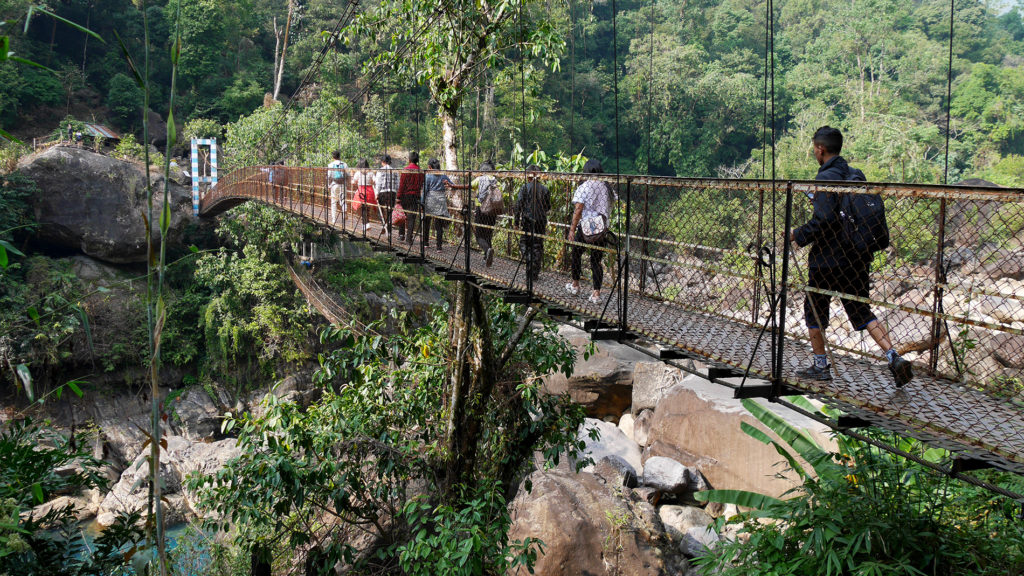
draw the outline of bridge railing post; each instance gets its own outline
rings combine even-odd
[[[937,241],[934,276],[935,282],[933,297],[930,337],[932,344],[929,348],[929,366],[933,371],[937,369],[939,358],[939,349],[942,342],[939,321],[939,316],[942,311],[943,286],[946,281],[946,276],[944,268],[944,251],[947,209],[946,198],[940,199],[938,219]]]
[[[465,201],[463,206],[465,223],[464,228],[465,271],[468,275],[471,271],[471,256],[470,251],[473,232],[472,225],[473,202],[472,181],[472,171],[468,170],[466,180],[466,194]]]
[[[781,395],[785,347],[787,297],[789,286],[790,231],[792,226],[793,210],[793,182],[789,180],[786,184],[784,225],[783,235],[782,266],[778,289],[779,298],[778,323],[772,338],[773,349],[771,351],[774,355],[771,365],[772,375],[772,397],[777,398]],[[773,181],[773,190],[776,185]]]
[[[648,263],[646,258],[649,254],[648,238],[649,236],[649,200],[650,184],[648,181],[644,186],[643,208],[640,235],[641,233],[640,249],[641,261],[640,268],[639,291],[641,295],[645,295],[646,289]]]
[[[628,302],[630,275],[630,253],[632,229],[631,226],[631,215],[632,193],[631,186],[632,180],[628,177],[626,181],[625,224],[624,251],[622,257],[622,261],[618,264],[621,268],[620,273],[621,277],[620,286],[621,293],[619,310],[620,314],[619,323],[619,340],[622,341],[622,335],[627,331],[628,311]],[[619,241],[620,248],[622,247],[623,241]]]
[[[425,202],[427,188],[426,183],[426,173],[423,177],[418,205],[419,213],[420,241],[420,257],[425,260],[426,246],[429,242],[429,234],[430,230],[426,219]]]

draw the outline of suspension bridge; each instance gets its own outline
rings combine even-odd
[[[942,472],[985,485],[966,472],[991,467],[1024,474],[1024,291],[1024,190],[985,187],[831,182],[668,178],[641,176],[489,171],[503,193],[505,209],[494,224],[476,219],[474,191],[456,188],[448,192],[449,213],[442,248],[420,242],[425,229],[422,206],[409,242],[384,225],[380,207],[371,204],[369,225],[352,208],[356,191],[346,186],[343,198],[332,206],[326,167],[254,166],[231,171],[200,198],[198,213],[209,218],[245,201],[262,202],[412,262],[432,265],[449,280],[471,282],[515,303],[543,302],[551,316],[577,321],[596,339],[617,339],[735,390],[736,397],[763,397],[781,403],[855,436],[858,428],[874,425],[950,450],[955,459]],[[807,286],[806,252],[785,241],[789,231],[811,217],[807,193],[880,194],[885,200],[893,244],[873,261],[870,298]],[[867,302],[889,330],[896,349],[914,363],[915,380],[897,388],[878,348],[860,332],[848,329],[837,298],[833,299],[831,328],[825,332],[833,369],[832,381],[808,381],[795,375],[811,358],[803,316],[803,296],[813,292]],[[599,248],[607,277],[598,302],[591,302],[585,274],[579,296],[567,292],[569,252],[576,243],[567,239],[573,189],[584,180],[599,177],[619,193],[608,226],[614,240]],[[511,206],[521,186],[536,180],[550,188],[552,200],[540,276],[530,279],[518,245],[525,233],[515,227]],[[794,395],[812,396],[842,411],[836,419],[809,413],[786,399]],[[473,231],[489,229],[496,254],[491,265],[471,240]],[[436,171],[463,185],[482,173],[471,171]]]

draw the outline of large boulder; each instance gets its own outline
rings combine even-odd
[[[164,493],[168,499],[168,517],[182,520],[198,514],[198,500],[196,496],[183,488],[184,482],[189,475],[196,472],[208,474],[220,469],[228,460],[240,454],[233,438],[210,443],[191,442],[181,436],[166,436],[166,447],[161,450],[160,475]],[[110,526],[119,513],[145,509],[147,498],[147,478],[149,471],[147,451],[139,454],[135,460],[124,472],[100,505],[97,520],[102,526]]]
[[[157,146],[164,146],[167,141],[167,124],[162,116],[151,109],[147,110],[148,120],[148,124],[149,144]],[[189,146],[191,143],[182,143]]]
[[[690,506],[665,505],[658,508],[659,515],[667,534],[673,542],[678,544],[682,542],[685,536],[691,529],[696,528],[704,529],[710,526],[714,520],[706,511],[698,507]]]
[[[662,547],[668,543],[656,510],[647,502],[632,497],[632,492],[612,485],[589,473],[577,474],[561,470],[533,472],[526,481],[532,482],[532,492],[521,488],[512,505],[512,523],[509,533],[510,540],[520,540],[530,537],[542,540],[545,548],[538,557],[534,573],[548,576],[589,574],[593,576],[617,574],[658,575],[671,573]],[[528,572],[521,568],[513,574],[524,575]]]
[[[35,218],[39,225],[35,238],[39,242],[64,250],[74,250],[107,262],[116,263],[143,263],[147,258],[145,216],[148,212],[144,167],[134,163],[118,160],[77,147],[55,146],[37,155],[31,155],[19,161],[19,169],[36,182],[40,192],[31,198]],[[191,221],[191,190],[173,183],[170,187],[171,239],[179,236],[185,225]],[[162,175],[153,175],[152,198],[157,208],[154,213],[153,236],[155,242],[160,242],[158,218],[164,183]]]
[[[733,399],[731,390],[703,380],[686,379],[685,383],[674,386],[659,403],[653,414],[648,445],[644,452],[645,464],[653,457],[662,456],[674,459],[686,466],[698,468],[712,486],[719,489],[738,489],[758,492],[778,497],[796,485],[795,479],[777,477],[783,469],[779,464],[782,458],[772,447],[764,444],[742,432],[740,425],[743,421],[758,428],[765,428],[745,410],[739,400]],[[833,446],[827,430],[813,421],[773,404],[771,408],[798,427],[809,428],[813,438],[826,447]]]
[[[172,412],[175,423],[182,436],[191,441],[212,441],[219,431],[221,422],[220,412],[208,394],[200,388],[191,388],[176,398],[172,405]]]
[[[645,485],[653,487],[667,493],[678,494],[709,489],[707,482],[696,468],[687,467],[670,458],[657,456],[648,459],[645,463],[643,481]]]
[[[634,366],[631,411],[634,416],[639,415],[644,409],[654,409],[665,394],[674,386],[682,382],[685,375],[680,371],[662,362],[639,362]]]
[[[649,358],[641,353],[614,342],[602,342],[597,345],[594,354],[584,359],[583,349],[590,341],[587,333],[567,328],[560,331],[577,350],[577,360],[574,373],[569,379],[559,373],[547,376],[544,381],[546,391],[553,394],[568,393],[571,399],[585,408],[588,416],[595,418],[613,417],[617,419],[631,407],[634,364]]]
[[[1010,278],[1016,280],[1024,280],[1024,252],[1018,252],[1010,253],[991,262],[983,267],[983,272],[989,279],[998,281],[999,279]]]
[[[642,474],[642,453],[639,446],[631,439],[626,436],[615,424],[588,418],[581,427],[577,438],[586,444],[582,454],[591,457],[595,464],[608,456],[616,456],[621,458],[633,468],[637,475]],[[596,440],[591,437],[591,430],[596,430],[600,436]],[[593,464],[584,470],[593,471]]]

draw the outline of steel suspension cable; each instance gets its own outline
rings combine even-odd
[[[943,184],[948,184],[949,161],[950,149],[950,138],[952,129],[951,124],[951,90],[953,58],[954,29],[955,17],[955,0],[950,0],[950,15],[949,38],[947,72],[946,115],[945,154],[943,180]]]
[[[568,0],[571,26],[570,39],[570,77],[571,81],[570,104],[570,125],[569,136],[570,144],[569,149],[570,155],[574,155],[574,128],[575,106],[575,100],[576,46],[576,26],[574,0]]]
[[[261,148],[272,132],[280,126],[294,102],[297,96],[316,72],[318,72],[329,49],[336,41],[338,33],[343,23],[348,21],[354,13],[355,8],[357,4],[354,0],[350,0],[346,4],[345,9],[333,28],[330,37],[332,40],[325,43],[321,50],[302,79],[286,105],[282,107],[281,112],[270,128],[265,132],[256,146],[257,149]]]
[[[350,99],[345,109],[339,112],[339,114],[350,111],[353,107],[353,103],[364,97],[377,82],[382,78],[386,71],[383,65],[372,73],[367,79],[366,86]],[[421,28],[415,37],[406,40],[395,53],[395,59],[401,59],[408,52],[412,45],[416,44],[425,30],[430,27],[439,16],[435,14],[430,22]],[[297,147],[300,148],[320,137],[331,124],[325,123],[320,129],[312,133],[298,143]],[[279,161],[287,156],[287,152],[282,151],[280,155],[273,161]],[[271,129],[267,129],[269,134]]]
[[[618,178],[620,174],[619,141],[619,98],[618,79],[617,28],[617,7],[616,0],[611,1],[612,16],[613,78],[614,108],[615,123],[614,124],[614,146],[615,154],[616,182],[618,185]]]
[[[526,106],[525,79],[525,41],[523,29],[523,7],[526,0],[519,0],[518,23],[520,73],[521,87],[521,105],[520,109],[521,121],[521,134],[520,134],[522,153],[522,165],[521,167],[524,171],[527,164],[527,152],[526,117],[525,110]]]
[[[653,66],[655,35],[655,14],[656,0],[651,0],[650,11],[650,34],[649,59],[648,95],[647,108],[647,155],[645,165],[645,173],[650,175],[651,157],[653,153],[652,142],[652,120],[653,98],[654,87]]]

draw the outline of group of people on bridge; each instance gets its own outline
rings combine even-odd
[[[499,217],[505,213],[504,198],[491,161],[480,164],[480,174],[468,183],[459,184],[441,172],[438,158],[428,160],[429,174],[419,167],[419,152],[411,151],[405,168],[395,169],[391,156],[383,153],[375,170],[364,157],[350,170],[336,150],[328,169],[332,222],[345,210],[358,215],[364,232],[369,228],[371,211],[375,211],[387,236],[397,231],[398,240],[413,246],[418,213],[424,217],[421,245],[426,249],[433,229],[437,251],[443,250],[443,237],[452,218],[452,207],[465,217],[472,208],[473,232],[487,267],[493,265],[494,251],[492,241]],[[911,363],[896,353],[886,329],[867,305],[870,286],[869,269],[876,247],[849,239],[871,218],[870,210],[885,210],[880,197],[866,198],[864,207],[849,199],[853,196],[824,190],[808,195],[814,209],[811,219],[790,231],[788,239],[801,248],[810,245],[807,287],[804,302],[804,319],[813,353],[809,367],[796,371],[796,377],[820,382],[833,379],[823,331],[828,325],[833,294],[839,296],[853,330],[866,331],[883,351],[897,387],[904,386],[914,378]],[[570,282],[563,288],[572,295],[581,295],[582,252],[589,251],[592,288],[587,300],[600,304],[604,277],[602,248],[616,239],[609,229],[609,214],[619,198],[614,188],[598,176],[604,170],[597,158],[586,161],[582,172],[593,176],[582,181],[572,192],[572,218],[565,235],[571,242]],[[519,189],[511,213],[519,234],[520,255],[531,283],[540,277],[551,202],[550,190],[536,178],[530,178]],[[816,181],[864,181],[863,172],[850,166],[841,155],[843,136],[839,130],[825,125],[816,131],[812,140],[814,156],[819,165]],[[475,190],[473,206],[467,206],[459,194],[449,195],[450,190]],[[535,174],[542,170],[533,164],[526,171]],[[888,245],[888,229],[884,231],[884,247]]]

